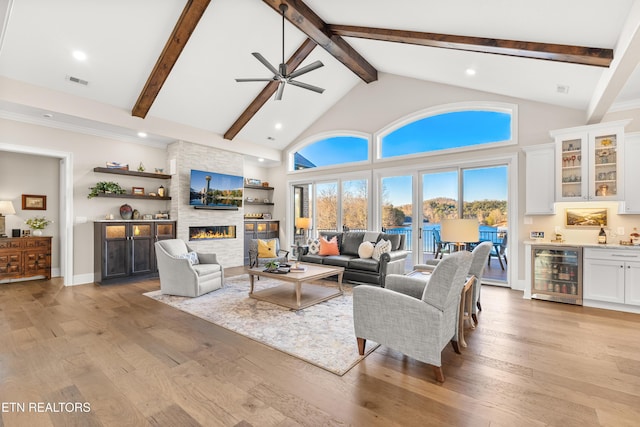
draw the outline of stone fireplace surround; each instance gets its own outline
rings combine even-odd
[[[167,147],[168,170],[172,176],[169,193],[172,197],[170,204],[170,217],[177,220],[177,238],[184,240],[196,251],[215,253],[220,264],[226,268],[244,265],[244,209],[234,210],[216,210],[194,209],[189,203],[190,171],[194,169],[234,175],[244,176],[244,160],[241,154],[234,153],[198,144],[178,140]],[[221,227],[236,226],[235,238],[200,239],[190,240],[190,227],[202,227],[203,225],[213,227]]]

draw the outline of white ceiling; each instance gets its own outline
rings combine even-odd
[[[613,65],[605,68],[350,38],[344,39],[379,71],[584,110],[586,123],[595,105],[606,110],[640,105],[640,71],[634,71],[638,49],[626,49],[627,44],[640,38],[635,34],[640,24],[640,7],[635,0],[540,0],[533,2],[498,0],[460,0],[446,3],[440,0],[308,0],[304,2],[327,23],[363,26],[615,49]],[[185,0],[0,0],[0,12],[8,11],[0,35],[0,77],[90,100],[130,113],[185,4]],[[271,73],[250,54],[258,51],[274,65],[281,61],[281,16],[260,0],[212,0],[150,110],[146,120],[130,121],[136,126],[87,120],[63,103],[58,110],[6,101],[0,84],[0,111],[7,117],[32,116],[41,118],[44,112],[54,113],[48,121],[122,134],[135,139],[136,127],[145,128],[160,143],[175,139],[152,126],[154,118],[222,136],[263,88],[264,83],[235,83],[235,77],[271,77]],[[287,85],[282,101],[269,100],[234,139],[281,150],[356,85],[365,83],[318,45],[302,65],[320,60],[326,65],[297,79],[327,89],[322,95]],[[287,21],[285,57],[289,57],[307,37]],[[70,53],[78,49],[89,55],[85,62],[76,61]],[[85,86],[68,82],[68,75],[90,82]],[[567,93],[557,93],[558,84],[570,87]],[[465,70],[472,66],[478,73],[468,77]],[[284,126],[279,131],[274,126],[278,121]]]

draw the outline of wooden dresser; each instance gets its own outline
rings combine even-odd
[[[39,276],[43,276],[47,279],[51,279],[51,237],[28,237],[10,238],[0,238],[0,280],[6,279],[27,278]]]

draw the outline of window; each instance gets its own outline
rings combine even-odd
[[[471,109],[467,110],[446,112],[427,116],[395,128],[380,138],[380,158],[385,158],[455,149],[499,142],[511,141],[512,132],[512,112],[504,110],[492,110]]]
[[[342,165],[347,163],[351,163],[365,161],[369,160],[369,139],[361,136],[334,136],[327,137],[306,145],[299,150],[293,153],[293,170],[299,170],[327,166]]]

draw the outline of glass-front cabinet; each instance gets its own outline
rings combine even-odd
[[[624,127],[628,121],[621,121],[554,131],[550,135],[556,139],[556,201],[620,200],[624,198],[622,185],[624,150]]]
[[[582,248],[577,247],[550,245],[533,245],[532,250],[532,270],[531,296],[536,299],[582,305]]]

